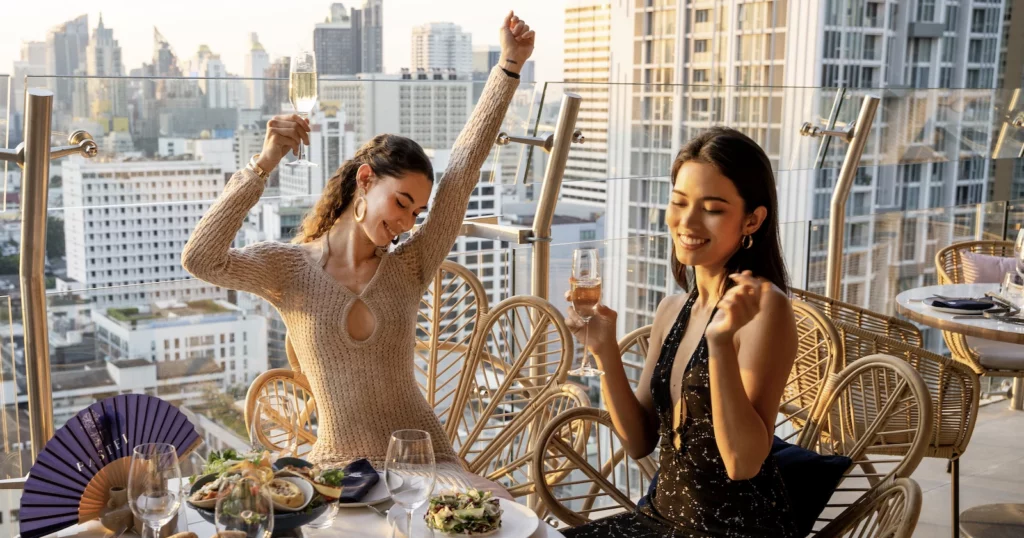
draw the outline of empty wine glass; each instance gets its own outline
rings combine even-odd
[[[215,507],[215,525],[218,532],[233,531],[242,531],[246,538],[269,538],[273,531],[274,522],[272,501],[268,493],[257,479],[250,477],[234,477],[223,482],[219,491]]]
[[[308,119],[314,107],[318,97],[316,62],[314,53],[307,50],[301,50],[291,58],[289,93],[290,100],[297,113],[300,117]],[[306,160],[304,146],[300,140],[298,160],[288,163],[289,166],[317,167],[315,163]]]
[[[405,518],[407,536],[411,536],[412,512],[426,502],[433,490],[436,477],[435,459],[432,447],[432,441],[429,433],[421,430],[400,430],[392,433],[387,451],[384,466],[385,484],[395,505],[406,511]],[[399,519],[394,516],[394,523]]]
[[[1024,228],[1021,228],[1018,232],[1014,247],[1014,257],[1016,265],[1016,271],[1020,277],[1024,278]]]
[[[283,395],[267,395],[257,399],[249,430],[250,444],[254,452],[269,451],[274,460],[284,457],[297,455],[298,439],[298,417],[293,399]]]
[[[160,529],[174,518],[181,504],[182,492],[182,483],[177,453],[174,446],[166,443],[148,443],[135,447],[131,457],[128,480],[128,502],[133,514],[144,522],[144,526],[151,529],[153,537],[160,536]]]
[[[570,279],[571,291],[571,300],[575,311],[583,320],[585,324],[585,333],[581,364],[578,368],[571,370],[568,374],[578,376],[599,376],[605,373],[601,370],[596,368],[588,358],[587,347],[586,343],[589,339],[589,322],[595,313],[602,294],[602,282],[600,274],[598,253],[597,249],[589,248],[583,248],[574,250],[572,274]]]

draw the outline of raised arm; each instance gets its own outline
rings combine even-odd
[[[262,242],[239,249],[231,248],[232,242],[240,229],[247,214],[258,201],[264,189],[266,179],[247,167],[236,172],[228,182],[223,193],[204,215],[195,228],[181,255],[182,266],[195,277],[218,286],[257,294],[278,305],[281,299],[283,276],[289,268],[290,250],[295,248],[283,243]],[[308,140],[308,124],[296,116],[278,116],[269,121],[264,146],[257,160],[257,167],[269,174],[289,149],[297,151],[299,140]]]
[[[449,253],[461,228],[470,196],[479,182],[481,169],[496,139],[498,131],[519,83],[519,72],[533,50],[534,32],[510,11],[501,28],[502,62],[491,71],[484,90],[469,120],[461,132],[453,147],[448,165],[440,181],[425,222],[408,241],[404,248],[417,258],[420,276],[425,283],[431,279],[435,270]]]

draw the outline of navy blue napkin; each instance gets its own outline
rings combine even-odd
[[[380,478],[378,474],[369,461],[365,459],[360,459],[352,462],[344,468],[345,475],[342,481],[343,492],[338,502],[343,503],[351,503],[360,502],[363,497],[376,485]]]
[[[947,308],[970,311],[981,311],[989,309],[994,306],[992,302],[967,299],[949,300],[944,300],[934,299],[931,303],[933,307]]]

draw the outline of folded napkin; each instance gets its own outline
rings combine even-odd
[[[933,307],[954,309],[970,311],[980,311],[987,310],[995,306],[991,301],[984,301],[969,299],[945,300],[934,299],[931,304]]]
[[[343,492],[338,502],[343,503],[351,503],[360,502],[363,497],[376,485],[380,478],[377,472],[367,459],[359,459],[348,464],[344,469],[345,475],[342,481]]]

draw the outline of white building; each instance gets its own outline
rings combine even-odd
[[[336,103],[345,113],[347,123],[352,125],[358,146],[379,133],[392,133],[411,138],[425,148],[450,149],[469,118],[472,107],[473,81],[459,80],[438,72],[428,75],[424,72],[414,75],[361,74],[354,78],[321,78],[320,83],[320,101]]]
[[[145,304],[162,300],[192,300],[204,298],[224,298],[225,291],[191,277],[180,265],[180,254],[194,227],[210,204],[222,191],[225,181],[224,165],[184,159],[104,161],[71,158],[63,162],[65,210],[64,219],[68,279],[58,283],[58,291],[87,290],[99,307]]]
[[[264,81],[259,79],[264,78],[266,69],[270,66],[270,56],[259,41],[257,33],[250,33],[250,51],[246,54],[245,70],[244,74],[247,79],[246,83],[247,93],[247,107],[251,109],[259,109],[263,107],[264,101]]]
[[[222,370],[224,389],[240,384],[247,385],[267,368],[266,318],[249,314],[224,300],[201,300],[186,303],[169,301],[128,308],[93,309],[93,319],[96,323],[97,357],[106,361],[140,360],[152,365],[175,364],[187,360],[206,359],[214,361]],[[122,380],[118,386],[125,386],[128,380]]]
[[[157,147],[157,155],[162,158],[181,158],[185,156],[190,156],[195,160],[218,166],[225,174],[232,174],[236,169],[235,143],[233,139],[220,139],[206,138],[196,139],[159,137]]]
[[[841,119],[853,120],[863,88],[991,88],[996,75],[1003,3],[974,3],[969,6],[924,0],[912,4],[890,0],[861,2],[796,0],[785,3],[700,0],[612,4],[608,177],[633,179],[607,182],[608,238],[655,237],[657,254],[667,245],[662,213],[668,202],[669,172],[674,155],[686,140],[712,125],[729,125],[746,133],[763,146],[777,171],[780,221],[804,224],[782,227],[783,245],[793,283],[815,290],[822,289],[826,234],[811,238],[811,252],[805,256],[808,219],[823,224],[845,146],[830,154],[821,171],[812,172],[817,147],[798,135],[800,123],[828,114],[832,92],[804,88],[848,86],[848,108]],[[988,148],[992,129],[990,92],[932,90],[928,92],[888,91],[876,117],[874,141],[865,149],[860,175],[851,195],[847,267],[885,268],[912,265],[930,268],[936,238],[925,236],[927,223],[912,220],[904,229],[892,231],[906,247],[894,259],[892,249],[872,249],[881,231],[870,214],[882,209],[911,209],[983,203],[990,171],[982,154],[958,150],[965,139],[974,147]],[[628,251],[633,241],[611,242],[609,275],[618,275],[617,282],[606,282],[610,304],[626,305],[628,296],[645,297],[645,305],[621,314],[622,330],[650,323],[659,298],[675,290],[667,257],[649,255],[650,249]],[[894,284],[871,269],[845,281],[846,300],[883,311]],[[930,159],[911,158],[913,154],[946,154]]]
[[[611,3],[607,0],[569,0],[566,5],[565,16],[563,75],[565,84],[561,85],[564,91],[576,93],[582,97],[577,125],[586,138],[583,145],[573,145],[568,156],[561,192],[561,199],[603,210],[606,202],[607,159],[609,151],[608,139],[610,50],[611,24]]]
[[[472,35],[468,32],[463,31],[460,26],[449,22],[435,22],[413,27],[412,31],[411,60],[411,70],[421,69],[428,71],[435,69],[455,69],[457,73],[468,75],[473,71],[474,60],[473,55]]]

